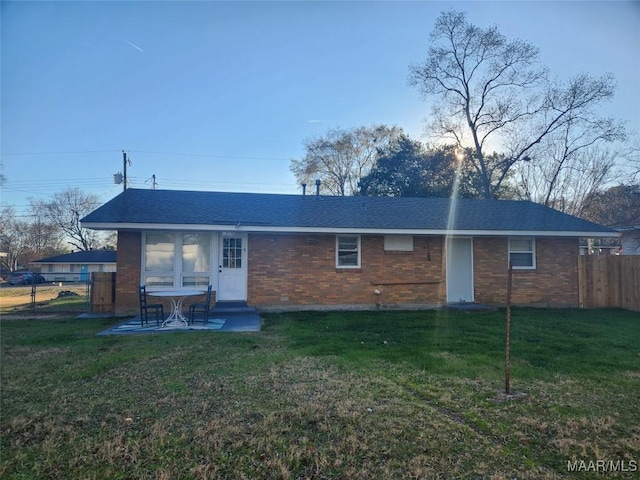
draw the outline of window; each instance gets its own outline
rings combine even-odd
[[[336,266],[339,268],[360,268],[360,236],[338,236],[336,240],[337,245],[336,246],[337,253],[336,258]]]
[[[222,264],[223,268],[242,268],[242,238],[223,238],[223,257]]]
[[[211,236],[200,234],[184,234],[182,237],[182,287],[207,287],[210,282],[210,275],[199,275],[200,273],[211,273]]]
[[[144,283],[150,288],[207,287],[211,282],[212,238],[210,234],[200,234],[147,233],[144,237],[144,251],[143,274]]]
[[[207,272],[211,270],[210,254],[211,246],[211,237],[208,235],[194,234],[183,234],[182,251],[182,272]]]
[[[409,235],[384,235],[384,250],[387,251],[410,252],[414,252],[414,247],[413,236]]]
[[[145,257],[144,262],[144,283],[149,287],[174,287],[175,283],[174,277],[175,239],[175,235],[171,234],[155,234],[147,234],[145,238],[144,253]]]
[[[536,269],[535,248],[535,239],[531,238],[509,238],[509,259],[514,269]]]
[[[145,245],[145,271],[150,272],[173,272],[174,262],[174,252],[175,236],[172,234],[147,234]]]

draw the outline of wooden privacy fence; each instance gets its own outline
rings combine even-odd
[[[640,256],[632,255],[611,255],[597,256],[586,255],[578,257],[579,290],[579,299],[581,308],[608,307],[618,307],[634,311],[640,311]]]
[[[92,313],[113,313],[115,309],[115,286],[116,272],[92,272],[91,277],[91,296],[90,294],[91,310]]]

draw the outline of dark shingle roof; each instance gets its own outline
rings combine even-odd
[[[30,263],[70,263],[77,264],[100,263],[116,263],[116,258],[117,252],[112,250],[92,250],[88,251],[80,251],[67,254],[59,255],[46,258],[32,262]]]
[[[471,231],[539,232],[588,233],[611,235],[615,231],[528,201],[516,201],[461,199],[454,201],[438,198],[344,197],[305,195],[285,195],[217,192],[128,189],[84,218],[81,223],[88,228],[127,228],[176,224],[186,226],[240,226],[251,230],[298,229],[305,231],[316,229],[390,230]]]

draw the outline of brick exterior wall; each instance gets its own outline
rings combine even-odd
[[[115,312],[119,314],[135,314],[139,313],[139,304],[138,289],[140,285],[141,269],[141,256],[142,250],[141,240],[142,236],[141,232],[118,231],[116,289]]]
[[[118,231],[117,256],[116,290],[115,309],[115,313],[120,314],[139,314],[139,289],[141,277],[142,233],[133,231]],[[171,312],[170,300],[154,297],[151,303],[163,303],[165,315],[168,316]],[[192,302],[203,302],[205,299],[205,295],[197,297],[189,297],[184,304],[185,310]],[[215,302],[215,292],[212,296],[212,302]]]
[[[361,269],[340,269],[335,267],[336,235],[248,234],[248,304],[258,307],[333,305],[431,305],[446,303],[445,260],[443,250],[444,238],[436,236],[414,236],[414,252],[384,252],[384,236],[361,235]],[[574,238],[536,238],[537,269],[533,270],[514,270],[513,304],[548,306],[578,306],[578,275],[577,270],[578,240]],[[507,264],[508,250],[507,239],[500,237],[474,237],[473,242],[475,302],[503,306],[506,301]],[[118,237],[116,300],[115,312],[122,314],[137,314],[139,308],[138,289],[141,273],[141,233],[120,231]],[[169,312],[169,303],[164,307]]]
[[[515,304],[539,306],[572,307],[578,306],[578,271],[577,267],[578,247],[578,238],[536,238],[536,270],[513,270],[512,301]],[[473,241],[474,251],[474,298],[477,303],[496,305],[504,305],[506,302],[508,266],[508,239],[501,237],[475,237]]]
[[[414,237],[414,252],[384,252],[384,236],[361,236],[361,269],[346,269],[336,268],[336,235],[285,235],[251,234],[249,238],[248,281],[248,295],[249,303],[256,306],[353,305],[437,304],[443,302],[445,294],[442,237]]]

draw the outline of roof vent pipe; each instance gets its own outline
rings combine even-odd
[[[302,188],[302,194],[303,196],[306,195],[306,190],[307,184],[305,183],[303,183],[301,184]]]
[[[319,197],[320,193],[320,187],[321,181],[318,179],[315,180],[316,190],[316,196]]]

